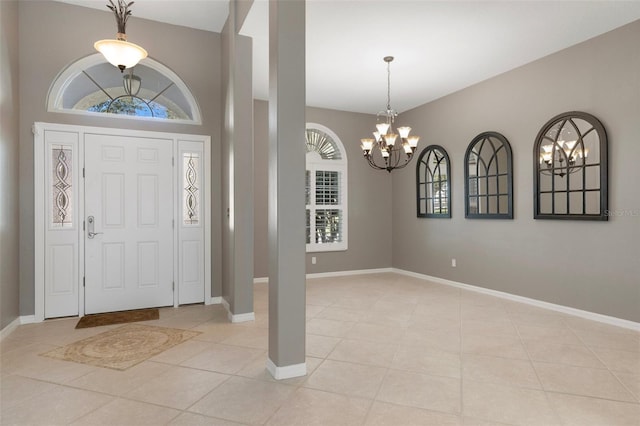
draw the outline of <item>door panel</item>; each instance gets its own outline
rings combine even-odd
[[[155,139],[93,134],[85,134],[85,211],[88,223],[92,222],[85,233],[85,314],[173,305],[173,229],[174,211],[172,151],[174,143],[169,139]]]

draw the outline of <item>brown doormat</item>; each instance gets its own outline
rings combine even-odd
[[[106,313],[86,315],[80,319],[75,328],[77,329],[125,323],[153,320],[159,319],[159,310],[156,308],[152,308],[148,309],[143,309]]]

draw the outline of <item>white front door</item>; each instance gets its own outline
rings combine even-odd
[[[172,139],[160,139],[100,134],[85,134],[85,275],[85,314],[173,305],[174,257],[173,225],[174,217],[174,195],[172,155],[173,143]]]

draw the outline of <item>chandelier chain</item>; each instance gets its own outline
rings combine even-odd
[[[390,101],[390,62],[387,62],[387,67],[388,81],[387,100],[387,110],[391,110]]]

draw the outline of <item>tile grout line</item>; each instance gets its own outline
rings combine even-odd
[[[593,349],[593,348],[584,341],[583,338],[578,335],[570,324],[566,324],[571,331],[582,343],[604,366],[607,370],[622,387],[625,391],[633,397],[635,401],[640,404],[640,395],[636,395],[631,389],[622,382],[616,373],[616,371],[611,369],[601,358]],[[637,352],[637,355],[640,363],[640,352]],[[604,349],[617,350],[610,348],[602,348]]]
[[[527,356],[532,369],[540,385],[542,391],[544,395],[545,399],[555,418],[561,425],[565,423],[562,418],[555,405],[551,400],[549,394],[542,381],[536,368],[535,367],[534,362],[522,336],[519,328],[513,319],[511,312],[507,310],[508,315],[515,329],[521,344]]]

